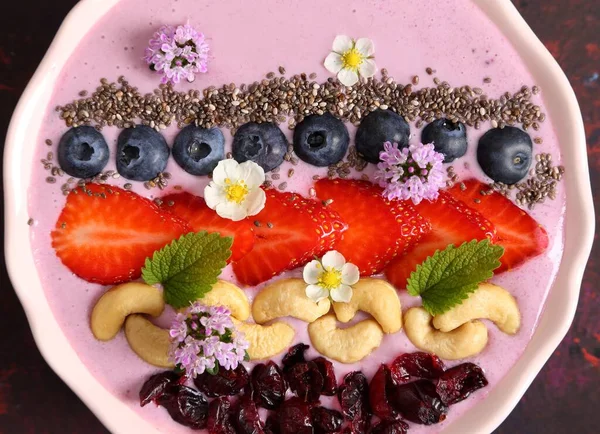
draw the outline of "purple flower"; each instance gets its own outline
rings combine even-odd
[[[165,25],[155,32],[146,49],[144,59],[154,71],[163,74],[162,83],[178,84],[182,79],[193,82],[197,73],[207,73],[207,68],[209,47],[203,34],[196,31],[190,24],[174,27]]]
[[[221,367],[225,369],[234,369],[246,358],[246,354],[249,344],[241,332],[236,331],[230,315],[230,310],[222,306],[205,306],[196,301],[183,313],[178,314],[173,322],[169,333],[171,340],[170,359],[190,378],[194,378],[207,370],[216,371]]]
[[[436,152],[433,144],[412,144],[406,148],[399,149],[397,143],[385,142],[383,150],[380,154],[380,163],[378,163],[375,178],[383,189],[383,196],[390,200],[412,200],[415,205],[426,199],[432,201],[438,198],[439,190],[444,186],[443,163],[443,154]]]

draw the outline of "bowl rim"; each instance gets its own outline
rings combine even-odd
[[[527,24],[510,0],[473,0],[498,27],[513,45],[534,77],[543,84],[548,112],[554,107],[553,124],[561,143],[571,143],[570,152],[563,152],[567,201],[566,209],[564,254],[536,330],[522,356],[501,381],[502,387],[496,387],[477,405],[443,430],[448,434],[491,432],[507,417],[568,331],[575,313],[583,274],[593,243],[595,221],[587,159],[585,132],[580,110],[574,92],[561,68]],[[30,128],[35,106],[40,106],[44,86],[51,86],[82,35],[120,0],[81,0],[66,17],[43,59],[22,95],[13,114],[6,139],[4,163],[5,215],[5,254],[8,273],[26,314],[38,348],[49,365],[110,431],[117,433],[158,433],[157,429],[114,396],[107,392],[82,364],[60,329],[45,298],[36,298],[30,293],[42,291],[30,248],[26,200],[32,161],[23,157],[22,147],[27,145],[26,133]]]

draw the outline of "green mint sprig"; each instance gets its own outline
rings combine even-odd
[[[474,240],[464,243],[458,247],[450,244],[444,251],[438,251],[427,259],[412,272],[408,280],[407,290],[411,296],[421,296],[424,308],[432,315],[439,315],[462,303],[478,287],[479,283],[489,279],[493,276],[493,270],[501,265],[499,259],[504,253],[504,247],[492,244],[486,239],[481,241]]]
[[[219,233],[210,233],[203,231],[196,233],[188,233],[153,254],[152,258],[147,258],[142,273],[143,280],[149,285],[160,283],[164,289],[165,302],[176,308],[181,308],[202,297],[211,290],[223,268],[227,265],[226,261],[231,255],[232,237],[221,237]]]

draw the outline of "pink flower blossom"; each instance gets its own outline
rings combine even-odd
[[[425,199],[432,201],[438,198],[439,191],[444,185],[444,179],[442,163],[444,158],[442,154],[435,151],[433,144],[412,144],[408,147],[399,149],[397,143],[385,142],[384,149],[380,154],[380,163],[378,163],[375,178],[383,189],[383,196],[390,200],[412,200],[414,204],[418,204]]]
[[[144,59],[154,71],[162,74],[162,83],[178,84],[183,78],[190,82],[194,81],[197,73],[207,73],[207,68],[209,47],[203,34],[196,31],[190,24],[174,27],[165,25],[155,32],[146,49]]]

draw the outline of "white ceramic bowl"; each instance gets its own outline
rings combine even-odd
[[[562,70],[525,22],[509,0],[474,0],[505,34],[524,60],[537,83],[545,90],[545,101],[560,143],[569,144],[563,154],[567,200],[565,253],[537,330],[521,358],[487,398],[447,428],[445,433],[487,433],[496,428],[508,415],[567,332],[575,313],[583,271],[592,245],[595,220],[588,171],[585,136],[581,115],[574,93]],[[82,0],[66,18],[47,53],[25,91],[14,113],[6,141],[4,164],[6,260],[10,277],[25,310],[37,344],[46,361],[109,429],[116,433],[157,433],[156,429],[106,391],[82,364],[55,321],[43,292],[30,248],[27,203],[27,192],[31,176],[33,152],[36,142],[29,139],[41,126],[42,116],[38,108],[47,106],[55,80],[80,39],[118,0]]]

